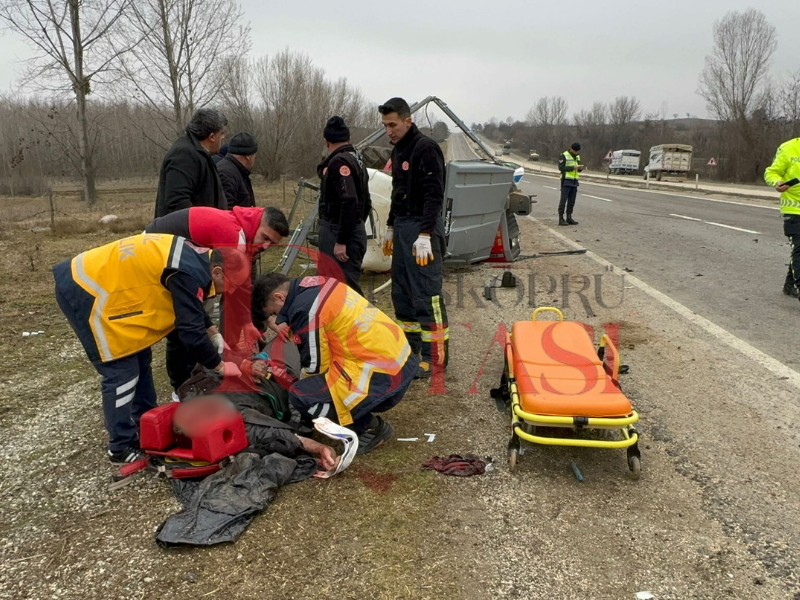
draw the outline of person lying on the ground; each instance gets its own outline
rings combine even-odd
[[[238,365],[223,362],[221,355],[222,341],[204,310],[203,300],[250,280],[250,262],[242,253],[230,248],[197,251],[181,236],[144,234],[123,239],[85,252],[54,267],[55,293],[58,304],[102,379],[101,388],[105,424],[110,437],[108,449],[109,458],[115,463],[133,462],[140,457],[138,430],[140,415],[157,405],[151,368],[152,346],[174,332],[188,359],[227,376],[241,375]]]
[[[163,233],[182,236],[201,246],[209,248],[231,247],[254,256],[274,244],[280,244],[283,238],[289,234],[289,227],[285,215],[281,210],[271,207],[242,207],[236,206],[231,210],[223,210],[206,207],[195,207],[183,209],[155,219],[145,229],[145,233]]]
[[[250,448],[262,454],[278,453],[294,459],[299,449],[314,457],[322,471],[335,471],[339,458],[335,450],[331,447],[293,432],[290,426],[252,409],[245,409],[241,412],[245,416],[244,423]],[[181,403],[174,413],[172,424],[175,432],[192,438],[197,428],[211,420],[228,418],[230,412],[237,412],[237,407],[223,394],[212,394],[196,397]]]
[[[393,431],[390,424],[374,414],[389,410],[402,399],[417,371],[418,359],[411,351],[404,335],[396,323],[345,284],[325,277],[305,277],[292,280],[279,273],[266,273],[255,280],[253,295],[253,304],[269,315],[277,315],[277,324],[287,323],[300,353],[303,376],[290,387],[289,401],[307,421],[321,416],[353,430],[359,437],[358,454],[367,453],[391,438]],[[283,339],[273,343],[272,355],[278,359]]]

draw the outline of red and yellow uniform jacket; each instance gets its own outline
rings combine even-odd
[[[393,376],[399,373],[409,357],[411,352],[404,333],[394,321],[345,284],[334,279],[323,277],[306,277],[293,280],[284,307],[275,320],[289,324],[300,353],[302,366],[309,375],[324,374],[326,383],[335,406],[340,424],[346,426],[353,422],[350,413],[367,395],[373,373],[382,373]]]

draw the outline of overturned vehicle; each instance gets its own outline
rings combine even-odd
[[[437,97],[429,97],[411,107],[412,114],[431,103],[439,107],[485,155],[487,159],[453,160],[446,164],[445,195],[442,216],[445,225],[446,249],[445,262],[469,264],[485,261],[512,262],[520,256],[520,232],[516,219],[516,215],[529,215],[533,198],[522,193],[518,186],[523,173],[519,166],[495,158],[479,138]],[[385,272],[391,269],[391,256],[384,256],[382,250],[391,201],[392,183],[390,172],[385,169],[368,169],[372,211],[366,224],[368,244],[362,267],[365,272]],[[316,242],[318,203],[307,218],[297,226],[278,267],[284,274],[289,272],[303,245]],[[355,146],[368,157],[370,147],[385,134],[382,127]],[[301,192],[305,188],[318,192],[318,186],[306,180],[301,180],[290,220],[296,211]],[[381,154],[375,151],[372,163],[381,162]]]

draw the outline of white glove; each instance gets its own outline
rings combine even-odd
[[[225,343],[223,337],[221,333],[217,333],[210,336],[211,341],[217,349],[219,355],[222,356],[225,348]]]
[[[383,254],[386,256],[391,256],[393,253],[393,227],[388,227],[384,238],[383,249]]]
[[[420,234],[412,248],[412,253],[416,258],[416,263],[420,266],[426,266],[428,262],[434,260],[434,256],[432,250],[431,240],[429,234]]]

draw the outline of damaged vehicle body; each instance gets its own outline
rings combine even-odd
[[[517,164],[495,158],[487,147],[447,105],[437,97],[430,96],[410,107],[413,114],[432,103],[446,114],[486,158],[451,160],[446,166],[445,198],[442,217],[444,222],[447,247],[445,262],[471,264],[485,261],[512,262],[520,256],[520,232],[516,219],[517,215],[529,215],[533,197],[522,193],[518,186],[525,171]],[[363,270],[370,272],[385,272],[391,269],[391,256],[384,256],[382,250],[391,201],[392,179],[386,166],[388,148],[378,148],[373,146],[386,132],[380,128],[355,145],[368,163],[383,168],[369,168],[369,187],[372,200],[372,211],[366,223],[368,242],[366,254],[363,261]],[[308,243],[315,245],[318,211],[318,202],[309,216],[297,225],[277,268],[286,275],[300,254],[300,247]],[[289,220],[291,226],[302,192],[309,189],[318,195],[319,186],[302,178],[298,184],[297,195]]]

